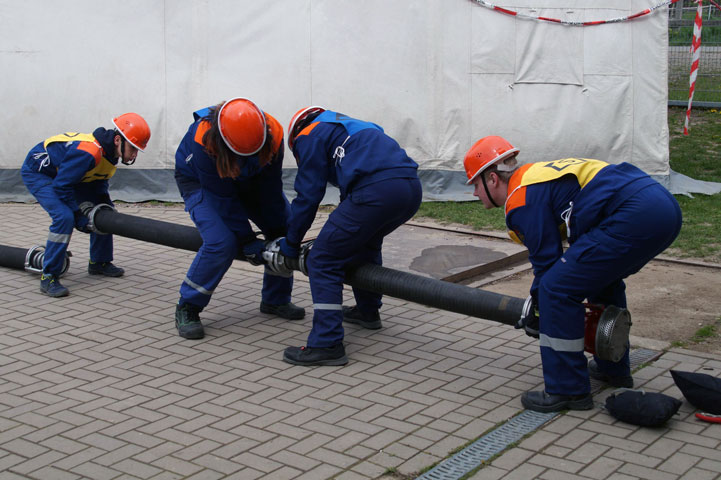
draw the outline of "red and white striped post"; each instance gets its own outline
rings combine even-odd
[[[702,24],[702,0],[697,0],[697,11],[694,23],[692,46],[692,60],[689,84],[690,82],[689,98],[684,127],[684,135],[688,135],[688,129],[696,80],[698,71],[700,56],[700,51]]]

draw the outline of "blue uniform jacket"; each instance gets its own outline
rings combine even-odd
[[[531,295],[536,299],[539,282],[543,275],[563,254],[562,241],[567,237],[566,219],[569,214],[568,224],[571,228],[567,238],[571,243],[609,216],[629,197],[643,188],[657,183],[637,167],[627,163],[623,163],[616,165],[609,165],[600,170],[591,181],[581,188],[577,177],[573,175],[566,175],[554,180],[525,186],[525,201],[509,210],[507,202],[506,226],[517,235],[528,249],[529,257],[534,269],[534,279],[531,289]],[[519,169],[509,181],[509,197],[512,185],[520,182],[515,177],[524,173]]]
[[[257,193],[258,197],[254,199],[262,205],[269,218],[285,219],[286,200],[283,194],[282,177],[282,164],[284,154],[282,132],[282,126],[271,116],[265,113],[266,119],[275,135],[272,157],[269,163],[261,167],[259,155],[245,156],[236,156],[241,172],[237,178],[221,178],[217,172],[215,160],[209,156],[202,143],[202,133],[208,125],[203,119],[209,112],[209,108],[194,112],[195,121],[191,125],[178,146],[175,157],[175,177],[181,194],[186,202],[186,210],[190,210],[194,205],[194,199],[200,200],[200,196],[191,195],[200,192],[211,195],[228,207],[221,214],[233,214],[233,203],[239,200],[243,192],[250,190]],[[202,124],[201,133],[197,130]]]
[[[294,186],[297,196],[292,203],[287,239],[290,244],[299,244],[314,220],[318,207],[324,196],[328,182],[339,188],[342,201],[351,191],[382,180],[393,178],[416,178],[418,165],[406,153],[395,140],[384,133],[381,127],[372,123],[360,121],[332,111],[325,111],[299,133],[295,140],[293,152],[299,165]]]
[[[114,132],[101,127],[92,132],[96,142],[80,141],[71,141],[65,142],[55,141],[48,144],[46,149],[44,140],[31,149],[23,166],[24,170],[45,175],[53,179],[53,189],[61,201],[74,211],[79,209],[75,196],[75,187],[82,182],[91,184],[94,191],[99,195],[108,195],[108,178],[89,179],[84,177],[104,161],[109,163],[107,170],[111,169],[113,173],[118,160],[109,156],[105,152],[114,152],[113,143]]]

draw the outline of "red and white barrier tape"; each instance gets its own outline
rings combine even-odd
[[[550,22],[570,26],[591,26],[628,21],[644,16],[658,9],[678,2],[680,0],[667,0],[652,7],[628,16],[604,20],[588,21],[571,21],[539,16],[534,16],[522,13],[495,5],[485,0],[472,0],[476,3],[482,6],[520,19]],[[702,0],[697,0],[697,12],[694,24],[692,47],[692,61],[689,84],[690,82],[689,98],[684,129],[684,135],[688,135],[688,128],[696,79],[699,65],[702,23]],[[718,8],[721,9],[721,6],[713,0],[708,0]]]
[[[693,37],[691,49],[692,49],[692,60],[689,83],[690,84],[688,105],[686,115],[683,134],[688,136],[688,129],[694,93],[700,58],[700,51],[702,24],[702,0],[698,0],[696,17],[694,23]]]
[[[583,22],[579,21],[570,21],[553,18],[538,16],[534,16],[507,9],[493,4],[484,0],[472,0],[483,6],[508,15],[523,19],[530,20],[543,21],[561,24],[571,26],[592,26],[604,24],[622,22],[635,19],[646,15],[662,7],[678,2],[680,0],[667,0],[652,7],[628,16],[604,20],[588,21]]]

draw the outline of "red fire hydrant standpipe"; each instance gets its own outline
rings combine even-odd
[[[618,307],[614,305],[598,305],[585,303],[586,312],[585,317],[585,323],[584,350],[597,356],[603,360],[619,361],[629,347],[629,334],[632,323],[630,313],[627,309]]]
[[[456,313],[515,326],[524,311],[525,299],[509,296],[434,279],[371,264],[365,264],[347,269],[344,283],[354,287]],[[197,251],[202,244],[202,238],[195,227],[181,225],[124,214],[117,212],[109,205],[92,205],[84,204],[80,207],[89,218],[91,227],[98,233],[107,233],[184,250]],[[586,350],[605,360],[617,361],[621,359],[628,345],[628,337],[631,321],[627,310],[609,306],[600,314],[594,327],[589,330],[587,314],[586,335]],[[279,259],[289,268],[307,273],[305,269],[305,259],[311,247],[305,244],[299,260]],[[0,257],[0,265],[21,269],[17,261],[6,265]],[[246,260],[240,251],[235,259]],[[589,350],[589,345],[593,345],[593,350]]]

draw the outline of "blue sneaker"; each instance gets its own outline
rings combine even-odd
[[[92,275],[102,275],[110,277],[119,277],[124,275],[124,269],[116,266],[111,262],[96,262],[90,261],[88,267],[88,273]]]
[[[55,276],[43,274],[41,277],[40,288],[41,292],[51,297],[63,297],[69,295],[69,290],[61,284]]]

